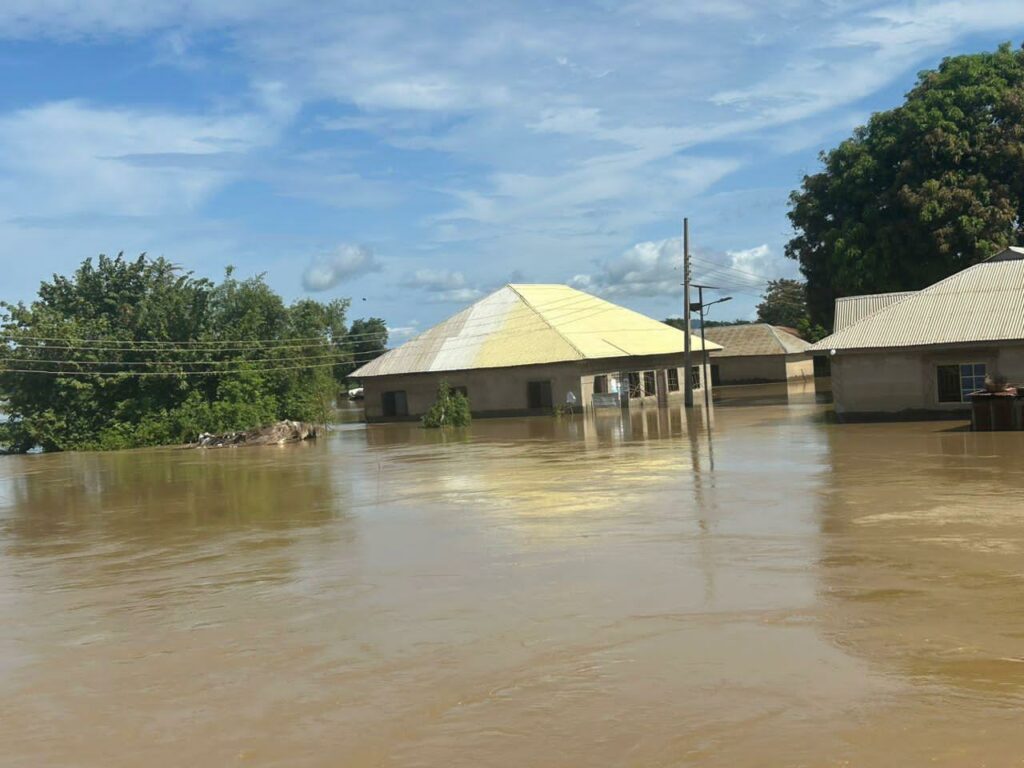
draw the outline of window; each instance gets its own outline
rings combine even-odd
[[[695,390],[699,390],[701,387],[701,381],[700,366],[691,366],[691,376],[692,388]]]
[[[387,391],[382,393],[382,406],[383,416],[388,417],[402,417],[408,415],[408,411],[407,400],[405,391]]]
[[[986,374],[986,365],[982,363],[969,363],[965,364],[937,365],[937,380],[938,402],[943,403],[965,402],[969,394],[983,388]]]
[[[714,364],[710,366],[711,372],[711,381],[713,386],[717,386],[721,384],[720,366]],[[818,359],[822,359],[824,358],[815,357],[815,363]]]
[[[656,388],[655,371],[645,371],[643,374],[643,389],[644,395],[652,395],[656,394]]]
[[[667,375],[668,389],[670,392],[679,391],[679,385],[678,368],[669,368],[667,371]]]
[[[608,375],[598,375],[594,377],[594,393],[599,394],[608,393]]]
[[[552,395],[551,382],[547,380],[545,381],[532,381],[527,383],[527,392],[528,408],[533,409],[551,409],[553,404]]]
[[[628,372],[629,398],[637,398],[641,397],[642,393],[640,381],[640,376],[639,372]]]

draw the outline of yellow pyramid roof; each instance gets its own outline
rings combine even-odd
[[[565,285],[555,284],[509,284],[413,339],[366,364],[351,374],[355,378],[422,372],[459,370],[540,364],[577,360],[680,353],[684,347],[685,333],[641,314]],[[701,350],[700,337],[691,336],[692,349]],[[722,349],[709,341],[708,350]]]

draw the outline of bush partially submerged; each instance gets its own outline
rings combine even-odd
[[[423,426],[428,428],[453,427],[465,427],[471,423],[470,405],[467,397],[460,392],[452,390],[447,381],[442,381],[439,386],[436,401],[422,418]]]

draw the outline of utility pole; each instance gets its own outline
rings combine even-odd
[[[684,406],[691,409],[693,405],[692,359],[691,338],[692,331],[691,320],[690,287],[691,275],[688,230],[688,218],[683,219],[684,298],[685,337],[684,342]]]
[[[698,309],[700,316],[702,352],[702,371],[705,409],[710,420],[710,379],[708,367],[708,351],[706,346],[705,325],[705,309],[715,304],[723,303],[732,300],[731,296],[723,297],[707,304],[703,302],[703,289],[719,290],[715,287],[699,284],[694,284],[698,289],[698,302],[692,306]]]
[[[704,285],[698,285],[698,300],[700,307],[700,314],[702,353],[702,370],[703,388],[706,414],[710,414],[710,402],[708,368],[708,353],[706,345],[705,328],[703,293]]]

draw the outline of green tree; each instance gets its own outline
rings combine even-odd
[[[1024,224],[1024,52],[1003,44],[995,52],[949,57],[936,70],[923,71],[900,107],[877,114],[834,149],[822,155],[823,171],[804,177],[801,188],[791,195],[789,217],[796,232],[785,253],[798,261],[806,280],[811,321],[830,328],[835,297],[864,293],[920,289],[985,258],[1001,248],[1020,241]]]
[[[770,280],[763,296],[762,301],[757,307],[757,318],[759,322],[796,328],[808,315],[806,296],[806,285],[800,281],[789,279]]]
[[[469,425],[471,421],[470,405],[467,397],[460,392],[451,389],[447,381],[442,380],[438,388],[438,392],[436,401],[422,418],[423,425],[428,428],[453,427],[464,427]]]
[[[0,304],[0,342],[5,362],[0,362],[0,399],[9,418],[0,434],[0,443],[15,451],[122,448],[193,440],[200,433],[252,428],[283,418],[310,421],[325,420],[336,388],[333,369],[351,363],[345,326],[346,300],[324,304],[306,299],[287,306],[260,276],[238,281],[230,268],[221,284],[195,277],[162,258],[152,259],[144,255],[132,260],[121,255],[87,260],[70,276],[56,276],[40,285],[38,298],[30,304]]]
[[[349,330],[349,348],[352,358],[352,365],[344,372],[346,376],[354,369],[363,365],[387,351],[388,332],[384,319],[371,317],[370,318],[354,320]]]

